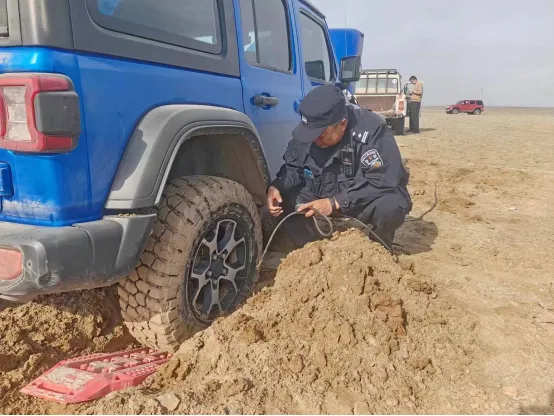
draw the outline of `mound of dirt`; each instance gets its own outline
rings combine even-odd
[[[394,413],[471,413],[475,411],[466,389],[459,388],[462,383],[466,386],[477,347],[475,343],[475,323],[469,316],[439,296],[432,282],[415,274],[409,261],[395,261],[382,247],[370,242],[360,231],[350,230],[328,240],[313,243],[288,255],[281,264],[273,287],[266,287],[236,313],[218,321],[186,342],[170,362],[140,388],[115,393],[97,403],[80,406],[71,410],[88,414],[129,413],[274,413],[337,413],[341,414]]]
[[[443,199],[439,204],[438,207],[443,211],[455,214],[460,212],[475,205],[475,203],[469,199],[457,196],[454,196]]]
[[[118,351],[132,345],[133,340],[122,326],[115,288],[109,288],[43,297],[26,304],[16,304],[2,301],[0,305],[0,413],[43,413],[51,404],[19,394],[19,389],[39,375],[60,361],[83,354],[98,352]]]

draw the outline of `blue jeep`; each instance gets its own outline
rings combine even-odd
[[[345,57],[338,68],[324,16],[305,0],[0,0],[0,298],[24,302],[38,295],[107,286],[118,282],[122,314],[131,333],[143,344],[163,350],[174,350],[183,340],[218,317],[235,309],[251,292],[257,278],[256,265],[262,250],[262,233],[259,207],[264,206],[266,189],[282,163],[282,156],[293,129],[299,120],[298,107],[304,95],[321,83],[352,82],[359,78],[360,57]]]

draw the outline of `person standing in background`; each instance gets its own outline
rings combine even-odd
[[[416,76],[411,76],[410,81],[414,86],[414,88],[411,96],[410,107],[410,113],[409,128],[408,132],[415,133],[419,133],[419,116],[421,104],[423,93],[423,83],[418,80]]]

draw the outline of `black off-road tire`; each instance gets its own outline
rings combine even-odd
[[[451,111],[451,114],[457,114],[459,113],[459,109],[455,108]]]
[[[128,278],[121,282],[118,290],[123,319],[131,334],[143,345],[167,352],[175,352],[181,343],[198,331],[207,327],[215,319],[204,319],[195,310],[191,296],[192,292],[200,293],[199,289],[191,289],[193,264],[211,226],[216,228],[216,235],[222,221],[235,222],[235,229],[244,229],[244,272],[236,291],[223,314],[229,314],[250,295],[258,279],[256,266],[262,251],[262,228],[258,211],[252,197],[242,185],[222,178],[206,176],[195,176],[176,179],[167,184],[158,208],[158,217],[141,259],[141,263]]]
[[[479,115],[481,114],[481,110],[477,108],[477,110],[476,108],[473,112],[474,115]]]

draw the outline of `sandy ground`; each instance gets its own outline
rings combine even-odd
[[[408,157],[412,172],[411,192],[414,196],[416,215],[431,199],[432,186],[437,183],[440,201],[439,209],[427,216],[425,223],[408,223],[397,236],[404,254],[415,262],[417,272],[431,277],[455,303],[478,318],[478,343],[483,351],[479,372],[472,382],[477,386],[497,389],[514,401],[514,412],[554,412],[554,287],[554,260],[552,254],[554,239],[554,217],[551,210],[554,204],[554,111],[535,109],[490,109],[486,115],[477,117],[464,115],[448,116],[439,111],[425,110],[422,122],[424,133],[418,137],[406,136],[398,140],[404,157]]]
[[[140,388],[113,394],[103,400],[75,407],[65,407],[20,395],[18,389],[61,359],[95,351],[111,351],[132,346],[132,341],[122,328],[113,289],[48,297],[23,306],[0,301],[0,413],[400,413],[554,413],[554,260],[554,221],[549,209],[554,203],[554,110],[490,109],[483,116],[447,115],[437,109],[423,109],[421,134],[396,138],[411,173],[410,191],[415,203],[411,217],[397,234],[397,260],[356,232],[348,232],[289,254],[276,273],[265,273],[264,287],[242,309],[186,342],[167,367]],[[437,208],[419,221],[413,219],[433,204],[435,185],[439,201]]]

